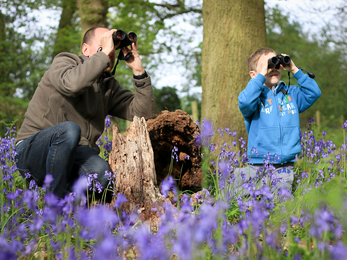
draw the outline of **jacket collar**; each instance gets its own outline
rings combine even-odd
[[[281,81],[278,83],[278,85],[274,92],[274,95],[276,95],[280,92],[282,88],[285,88],[286,84],[285,86],[285,82]],[[268,87],[264,87],[263,93],[264,92],[266,95],[270,90],[272,93],[272,89],[271,91]]]
[[[275,92],[275,94],[278,94],[281,90],[281,89],[285,87],[285,82],[281,81],[278,83],[277,89],[276,87]]]

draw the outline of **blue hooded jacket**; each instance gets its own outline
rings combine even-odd
[[[301,153],[299,114],[309,108],[320,96],[321,92],[316,82],[306,74],[300,70],[292,76],[294,76],[301,87],[295,85],[287,86],[284,82],[280,82],[274,92],[264,85],[266,79],[262,74],[258,74],[255,78],[251,79],[246,87],[239,95],[239,108],[244,116],[248,137],[248,145],[247,154],[251,164],[262,164],[269,153],[271,162],[277,164],[295,161],[295,156]],[[287,98],[286,96],[283,92],[287,93]]]

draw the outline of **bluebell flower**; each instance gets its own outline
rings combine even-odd
[[[169,192],[172,188],[173,189],[173,193],[177,194],[176,193],[176,187],[175,182],[172,176],[171,175],[169,176],[162,181],[161,186],[161,192],[166,198],[168,195],[168,190]]]
[[[85,197],[85,194],[88,188],[88,178],[85,176],[80,176],[77,181],[73,184],[73,192],[74,192],[77,199],[81,199]]]
[[[128,201],[126,197],[122,193],[118,193],[117,198],[115,202],[115,203],[114,207],[116,208],[120,208],[120,206]]]
[[[343,123],[342,128],[345,129],[347,132],[347,120]]]
[[[13,250],[8,242],[6,238],[1,235],[0,236],[0,259],[13,260],[14,260],[18,259],[16,255],[16,251]]]
[[[178,148],[175,146],[173,146],[172,152],[172,156],[171,156],[175,161],[176,159],[176,162],[180,161],[178,159],[177,151],[178,153]]]
[[[53,181],[53,175],[51,174],[46,174],[43,185],[43,188],[49,188],[51,184]]]

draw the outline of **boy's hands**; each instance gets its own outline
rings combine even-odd
[[[294,74],[299,70],[294,63],[292,59],[291,58],[291,63],[288,65],[284,67],[283,66],[281,63],[280,68],[286,71],[290,71],[293,75]],[[289,56],[286,54],[281,54],[284,56]]]
[[[268,68],[268,59],[262,59],[262,57],[261,57],[258,62],[259,62],[261,69],[259,73],[265,76],[272,72],[275,68],[276,69],[275,67],[271,68]],[[284,67],[281,63],[280,68],[281,69],[282,69],[286,71],[290,71],[293,75],[294,74],[299,70],[294,63],[292,59],[291,61],[292,62],[288,65]],[[281,54],[284,56],[289,56],[286,54]]]
[[[265,76],[272,72],[274,68],[268,68],[268,59],[263,57],[260,58],[258,62],[259,62],[260,68],[261,68],[259,74],[263,74],[261,75]]]

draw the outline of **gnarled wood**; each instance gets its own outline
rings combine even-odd
[[[129,201],[122,206],[128,213],[137,210],[142,209],[150,210],[153,204],[163,197],[156,186],[157,182],[154,161],[154,156],[150,138],[147,129],[146,119],[135,117],[130,126],[126,131],[124,135],[120,134],[118,128],[114,126],[113,129],[113,138],[112,151],[109,158],[110,167],[113,172],[116,172],[116,178],[115,189],[116,193],[123,193]]]
[[[153,148],[155,166],[157,173],[157,177],[159,184],[164,179],[165,179],[170,172],[174,179],[179,180],[177,184],[180,190],[188,190],[197,191],[201,189],[202,183],[201,154],[201,147],[196,140],[200,134],[200,130],[198,126],[185,111],[179,110],[174,111],[176,112],[162,111],[153,119],[149,119],[147,122],[147,127]],[[177,147],[177,154],[178,160],[174,159],[171,166],[171,159],[172,151],[174,146]]]

